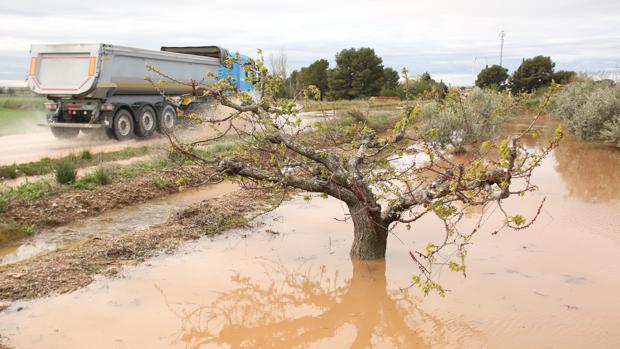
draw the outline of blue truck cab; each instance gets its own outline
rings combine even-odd
[[[221,63],[218,69],[218,79],[224,79],[230,77],[234,77],[233,84],[242,91],[252,91],[255,87],[246,78],[246,74],[244,66],[253,63],[252,59],[245,55],[239,54],[239,59],[230,67],[226,66],[224,63],[231,55],[228,50],[217,46],[199,46],[177,47],[166,47],[161,47],[162,51],[174,52],[179,53],[211,57],[219,59]]]

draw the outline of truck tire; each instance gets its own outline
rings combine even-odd
[[[137,116],[135,132],[138,137],[147,137],[151,136],[154,132],[157,126],[157,115],[155,111],[152,107],[147,105],[140,109]]]
[[[131,114],[128,110],[124,109],[119,109],[114,118],[112,128],[113,134],[116,139],[120,141],[126,140],[132,138],[134,130],[134,125],[133,118]]]
[[[177,122],[177,115],[176,108],[170,104],[166,104],[163,108],[158,119],[158,123],[157,127],[159,132],[163,134],[166,134],[172,131]]]
[[[54,136],[55,137],[59,139],[69,139],[77,137],[81,129],[77,128],[70,128],[50,127],[51,131]]]

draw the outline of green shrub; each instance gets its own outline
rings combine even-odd
[[[163,179],[159,177],[156,177],[152,179],[152,183],[158,188],[161,189],[165,189],[170,187],[174,185],[173,184],[171,180],[167,179]]]
[[[55,162],[53,167],[55,176],[56,182],[60,184],[67,184],[71,183],[75,181],[77,175],[77,171],[75,165],[72,161],[63,159],[64,160]]]
[[[2,194],[0,194],[0,213],[6,212],[8,210],[9,204],[9,199],[6,195]]]
[[[93,154],[88,150],[83,150],[80,154],[80,159],[85,160],[92,160],[93,158]]]
[[[452,95],[443,102],[427,101],[421,104],[419,132],[443,147],[451,146],[456,153],[464,151],[463,145],[471,144],[493,139],[497,134],[500,125],[511,113],[513,102],[507,94],[490,90],[483,90],[476,88],[466,97],[462,100],[457,96]]]
[[[39,198],[50,193],[51,191],[51,187],[49,183],[45,181],[36,181],[34,182],[26,182],[22,184],[12,188],[10,188],[2,193],[2,196],[4,196],[10,200],[14,198],[22,199],[27,201],[31,201]]]
[[[37,226],[34,224],[24,224],[22,225],[21,226],[21,230],[24,231],[22,232],[28,236],[33,236],[36,234],[37,230]]]
[[[112,171],[103,167],[99,167],[93,172],[89,174],[83,176],[76,180],[72,187],[81,189],[90,188],[101,185],[108,185],[111,181],[111,173]]]
[[[608,81],[583,81],[569,84],[563,87],[552,100],[551,111],[561,118],[568,131],[585,140],[608,142],[620,147],[620,87]]]
[[[0,178],[7,179],[12,179],[17,178],[18,174],[17,166],[15,164],[11,165],[0,166]]]

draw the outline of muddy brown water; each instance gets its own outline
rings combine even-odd
[[[254,228],[233,231],[212,239],[205,238],[189,244],[175,255],[158,257],[142,265],[126,269],[119,279],[101,279],[78,292],[14,304],[0,314],[0,333],[18,348],[362,348],[366,347],[389,348],[620,348],[620,331],[616,328],[620,318],[620,257],[620,152],[614,149],[567,138],[534,175],[541,192],[506,202],[508,211],[532,216],[543,196],[548,197],[540,218],[532,228],[524,231],[504,231],[497,235],[489,235],[499,222],[499,217],[492,216],[469,249],[467,278],[444,269],[437,277],[449,291],[444,299],[434,294],[424,298],[417,289],[406,289],[415,268],[408,256],[409,249],[423,249],[427,242],[437,240],[442,227],[430,216],[409,230],[397,229],[388,241],[388,256],[384,262],[353,262],[347,257],[352,239],[352,224],[334,220],[346,214],[346,207],[336,200],[316,198],[307,203],[299,196],[257,220]],[[530,147],[541,141],[529,139]],[[475,221],[475,212],[468,220]]]
[[[168,219],[171,213],[195,203],[211,198],[218,197],[235,190],[239,187],[235,183],[226,181],[216,184],[206,185],[199,188],[191,188],[184,191],[133,206],[108,211],[100,215],[71,223],[64,226],[46,229],[38,232],[34,237],[20,241],[17,245],[0,248],[0,264],[12,263],[21,260],[56,249],[64,245],[93,237],[109,238],[161,223]]]

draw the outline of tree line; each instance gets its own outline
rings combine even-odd
[[[386,96],[403,98],[407,95],[411,98],[420,97],[440,99],[446,94],[448,86],[441,81],[436,81],[426,72],[415,78],[410,79],[406,85],[401,81],[399,72],[383,65],[383,61],[371,47],[343,49],[335,55],[335,67],[331,67],[327,59],[319,59],[307,66],[287,74],[286,69],[286,56],[282,53],[277,57],[271,57],[275,72],[283,81],[278,96],[284,98],[294,98],[300,96],[300,92],[310,85],[316,86],[320,92],[321,99],[334,100],[347,100],[368,98],[374,96]],[[563,70],[555,71],[555,64],[550,57],[539,55],[522,61],[521,65],[509,76],[507,69],[499,65],[488,66],[481,70],[474,84],[481,88],[488,88],[500,91],[509,90],[513,93],[532,92],[541,87],[549,85],[553,81],[562,84],[572,81],[576,76],[576,72]]]
[[[408,89],[400,82],[400,73],[389,67],[384,67],[382,58],[375,53],[374,49],[362,47],[356,48],[344,49],[337,53],[335,57],[336,66],[332,68],[326,59],[319,59],[309,65],[298,70],[292,71],[290,75],[278,74],[283,81],[279,93],[279,97],[293,98],[310,85],[316,86],[320,92],[321,99],[336,100],[348,100],[366,98],[375,96],[404,97],[407,92],[411,98],[422,94],[433,95],[447,91],[447,87],[442,81],[437,82],[427,73],[422,74],[419,78],[411,80]],[[272,66],[275,61],[279,65],[283,61],[281,57],[272,58]],[[286,70],[279,69],[282,73]]]
[[[512,75],[507,74],[509,70],[499,65],[486,66],[478,75],[474,85],[483,88],[489,88],[500,91],[508,89],[514,94],[525,92],[533,92],[542,87],[547,86],[553,81],[560,84],[564,84],[573,80],[576,76],[575,71],[567,71],[563,70],[555,71],[555,64],[549,56],[538,55],[532,58],[524,59],[519,67],[514,71]]]

